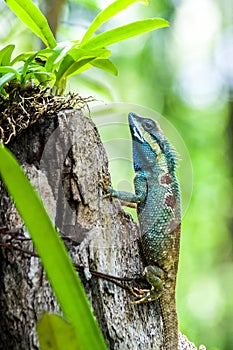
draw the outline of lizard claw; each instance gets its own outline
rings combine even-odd
[[[130,288],[130,292],[135,296],[138,298],[140,298],[144,295],[150,293],[150,289],[144,289],[133,287],[134,288]]]
[[[131,301],[131,304],[139,304],[144,302],[148,302],[154,300],[151,297],[151,290],[149,289],[143,289],[137,288],[133,287],[135,288],[130,288],[130,291],[138,300]]]
[[[111,197],[110,187],[111,188],[109,185],[110,185],[110,181],[108,177],[104,174],[102,177],[102,178],[99,182],[99,183],[102,187],[104,191],[105,193],[106,191],[106,193],[103,198],[107,198]]]

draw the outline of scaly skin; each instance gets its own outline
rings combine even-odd
[[[142,118],[130,112],[129,117],[129,123],[133,144],[133,151],[134,167],[136,174],[134,181],[135,189],[135,194],[127,192],[116,191],[111,188],[107,189],[112,197],[116,197],[128,202],[137,204],[137,213],[139,221],[142,251],[147,264],[144,271],[144,274],[147,280],[151,285],[151,290],[147,289],[132,289],[132,293],[136,296],[137,300],[132,303],[136,304],[159,299],[162,314],[163,324],[164,341],[163,350],[178,350],[178,324],[176,311],[175,292],[179,255],[181,214],[180,205],[180,197],[179,186],[175,175],[176,161],[174,151],[157,123],[150,119]]]

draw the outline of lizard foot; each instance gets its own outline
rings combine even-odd
[[[110,181],[108,177],[104,174],[103,176],[102,174],[102,178],[99,182],[99,183],[102,187],[104,192],[105,192],[105,196],[104,194],[103,198],[107,198],[111,197],[111,193],[110,189],[111,189],[110,185]]]
[[[163,270],[156,266],[147,266],[144,271],[144,273],[143,273],[147,280],[151,285],[151,289],[130,288],[131,293],[139,300],[137,300],[130,303],[134,304],[139,304],[145,302],[150,302],[154,300],[156,300],[162,295],[163,291],[163,286],[165,275]]]

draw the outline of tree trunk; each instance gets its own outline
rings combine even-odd
[[[109,349],[161,349],[162,339],[162,325],[159,307],[156,302],[138,305],[130,304],[131,297],[126,291],[110,282],[91,276],[87,267],[110,275],[131,277],[139,275],[143,269],[138,248],[138,229],[129,214],[125,213],[117,199],[110,200],[106,197],[101,183],[109,178],[107,157],[96,128],[91,119],[84,117],[79,110],[66,110],[54,116],[42,117],[39,121],[13,140],[9,147],[21,164],[31,182],[39,193],[50,216],[63,236],[70,239],[65,240],[69,252],[74,262],[86,266],[85,273],[80,275],[89,299]],[[35,328],[36,323],[43,311],[60,313],[59,307],[51,290],[39,259],[17,251],[1,247],[0,288],[0,349],[39,349]],[[19,238],[28,237],[28,233],[2,183],[0,183],[0,225],[6,231],[16,232],[21,235],[12,240],[11,236],[1,233],[1,239],[26,250],[33,249],[30,242]],[[188,341],[180,337],[180,349],[196,349]]]

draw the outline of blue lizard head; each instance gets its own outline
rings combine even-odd
[[[167,139],[164,135],[158,123],[151,119],[147,118],[143,118],[133,113],[129,113],[128,117],[130,129],[132,137],[133,143],[133,151],[134,167],[135,171],[142,169],[151,168],[156,169],[164,171],[169,170],[174,170],[176,166],[176,159],[175,152],[173,148],[169,143]]]

